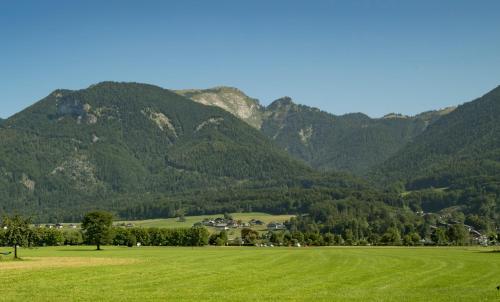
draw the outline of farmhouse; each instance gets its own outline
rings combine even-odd
[[[217,230],[221,231],[225,230],[229,230],[229,228],[227,224],[225,223],[217,223],[215,226]]]
[[[264,225],[264,222],[260,220],[255,219],[251,219],[249,223],[252,225]]]
[[[217,223],[212,219],[204,219],[202,222],[203,225],[206,226],[213,226]]]
[[[232,220],[228,222],[228,227],[234,228],[238,228],[239,226],[238,222],[237,222],[233,220]]]
[[[276,222],[272,222],[267,225],[267,229],[270,231],[277,230],[285,230],[286,228],[286,226],[284,224]]]

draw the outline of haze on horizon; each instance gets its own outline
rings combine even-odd
[[[130,81],[148,83],[171,89],[208,88],[215,86],[233,86],[258,99],[265,105],[282,96],[290,96],[298,103],[316,107],[335,114],[362,112],[376,118],[392,111],[412,115],[425,111],[462,103],[480,96],[500,84],[500,20],[497,16],[500,6],[499,1],[446,1],[307,1],[253,1],[249,3],[230,1],[203,2],[199,1],[152,1],[137,3],[130,1],[90,1],[80,2],[52,1],[48,3],[33,1],[21,1],[0,4],[0,35],[2,42],[0,49],[0,117],[6,118],[39,100],[58,88],[81,89],[101,81]]]

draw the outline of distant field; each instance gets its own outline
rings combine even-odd
[[[500,301],[500,294],[495,287],[500,284],[500,253],[492,253],[490,249],[474,248],[404,248],[360,247],[292,248],[243,248],[221,247],[187,248],[143,247],[139,248],[107,247],[101,252],[94,251],[92,247],[51,247],[30,250],[21,249],[21,255],[29,260],[18,262],[0,261],[0,300],[5,301],[399,301]]]
[[[210,218],[223,217],[223,214],[215,214],[211,215],[191,216],[186,216],[184,222],[180,222],[177,218],[144,220],[136,221],[118,221],[114,224],[129,223],[135,224],[133,226],[148,227],[173,228],[192,227],[197,222],[199,222],[206,218]],[[294,215],[273,215],[264,213],[255,212],[251,213],[232,213],[231,216],[236,220],[242,220],[243,222],[247,222],[252,219],[262,220],[266,224],[272,222],[283,222],[290,219]],[[235,230],[230,230],[229,233],[230,238],[232,237],[239,236],[240,228]],[[266,225],[261,226],[255,226],[251,228],[261,231],[266,230]],[[211,231],[215,231],[215,228],[207,228]]]

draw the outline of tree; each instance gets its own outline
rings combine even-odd
[[[393,227],[389,227],[383,235],[380,241],[388,245],[401,245],[401,238],[399,230]]]
[[[421,238],[419,234],[415,232],[413,232],[408,234],[403,237],[403,244],[409,246],[415,246],[420,244],[420,242]]]
[[[447,230],[446,234],[449,240],[455,245],[465,245],[468,241],[469,237],[469,233],[468,232],[463,225],[455,224],[450,226]]]
[[[78,245],[83,243],[83,238],[81,232],[78,230],[68,230],[64,232],[63,231],[64,240],[64,244],[67,245]]]
[[[228,236],[226,231],[221,231],[219,234],[215,233],[210,236],[209,241],[210,244],[220,246],[226,245],[226,244],[228,240]]]
[[[46,229],[43,233],[43,237],[42,239],[45,244],[49,246],[55,246],[60,245],[64,243],[64,236],[62,232],[56,229]]]
[[[103,211],[93,211],[95,212],[90,212],[85,215],[82,222],[82,229],[89,243],[97,245],[97,250],[101,250],[100,246],[109,242],[111,235],[113,217],[111,213]]]
[[[439,228],[435,230],[435,231],[431,236],[431,238],[437,246],[438,245],[445,245],[448,243],[448,239],[446,233],[442,228]]]
[[[191,238],[190,246],[203,246],[208,244],[209,233],[207,229],[203,227],[194,227],[190,229],[190,235],[191,233],[190,240]]]
[[[18,246],[27,246],[29,243],[30,232],[30,228],[31,218],[24,218],[19,215],[15,215],[11,217],[5,216],[3,219],[2,227],[5,229],[4,239],[5,243],[9,245],[14,247],[14,258],[18,260],[18,254],[17,250]]]
[[[241,238],[244,240],[245,244],[252,244],[252,245],[256,243],[259,237],[259,233],[257,231],[247,228],[243,228],[241,231]]]

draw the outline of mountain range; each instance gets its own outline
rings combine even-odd
[[[274,212],[307,212],[317,202],[328,200],[358,200],[356,207],[367,207],[364,212],[374,211],[373,203],[390,205],[396,212],[401,206],[419,210],[439,210],[452,208],[462,213],[495,220],[498,212],[495,207],[485,211],[486,206],[499,203],[500,147],[500,87],[481,97],[463,105],[407,116],[392,113],[380,118],[373,118],[361,113],[335,115],[293,102],[290,97],[283,97],[266,106],[235,88],[219,87],[210,89],[168,90],[150,84],[103,82],[81,90],[58,90],[26,109],[0,122],[0,212],[8,213],[18,211],[28,214],[36,213],[39,220],[76,220],[86,211],[97,207],[112,210],[123,217],[138,218],[176,215],[180,210],[196,213],[259,209]]]
[[[332,170],[349,172],[359,175],[364,175],[372,168],[382,163],[404,146],[442,116],[451,112],[456,108],[452,107],[434,111],[430,111],[411,117],[398,114],[388,114],[382,118],[373,119],[362,113],[355,113],[338,116],[310,107],[294,103],[292,99],[288,97],[281,98],[273,102],[267,107],[260,105],[259,101],[246,95],[241,91],[235,88],[225,87],[218,87],[213,89],[201,90],[182,90],[177,92],[197,102],[222,108],[238,117],[263,133],[280,147],[294,157],[305,162],[314,169],[326,171]]]

